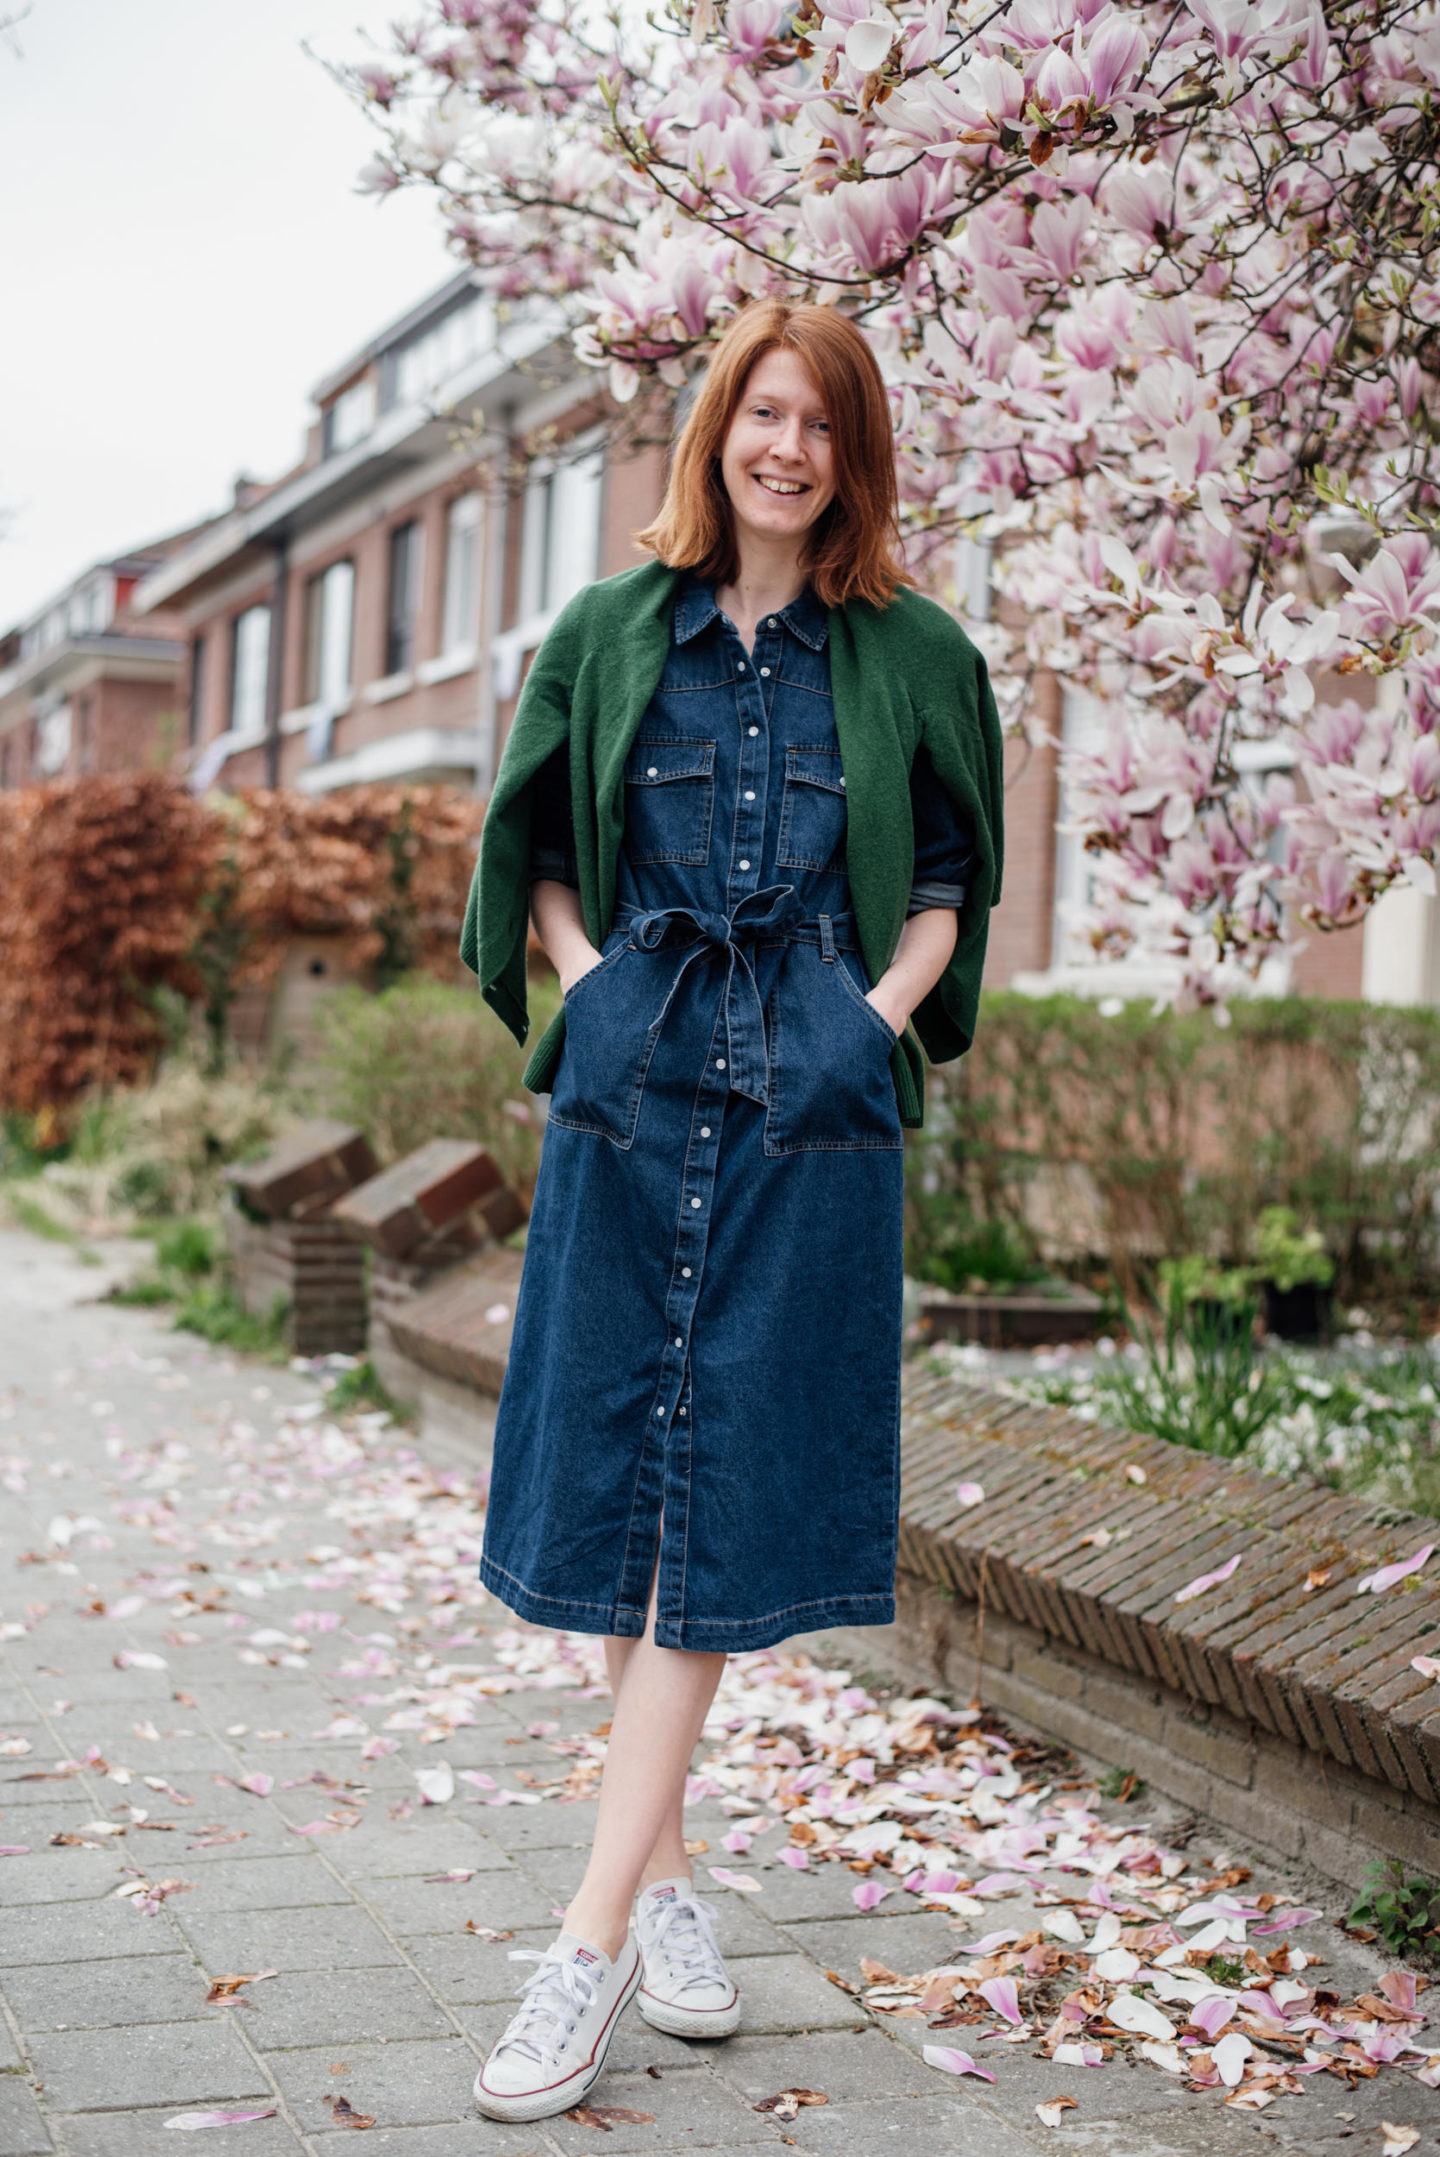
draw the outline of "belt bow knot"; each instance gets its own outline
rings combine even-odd
[[[747,947],[762,931],[784,932],[805,918],[791,885],[775,885],[744,895],[728,913],[677,906],[634,913],[625,925],[633,943],[642,950],[658,950],[676,929],[689,926],[695,939],[683,947],[678,965],[650,1031],[660,1032],[681,979],[694,962],[724,955],[726,970],[722,999],[728,1085],[761,1105],[769,1104],[768,1056],[763,1007]]]

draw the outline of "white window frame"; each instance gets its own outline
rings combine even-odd
[[[440,657],[447,661],[474,654],[478,643],[485,522],[483,493],[477,488],[452,498],[446,509],[444,573]]]
[[[231,634],[231,666],[228,733],[243,739],[264,737],[268,686],[271,609],[268,602],[258,602],[234,618]]]

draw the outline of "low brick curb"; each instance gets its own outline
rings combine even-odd
[[[1410,1667],[1412,1657],[1440,1645],[1440,1576],[1416,1575],[1376,1597],[1355,1593],[1363,1576],[1440,1538],[1440,1524],[1340,1497],[1307,1478],[1282,1479],[1143,1437],[1101,1430],[1060,1410],[1011,1398],[918,1364],[905,1374],[898,1649],[912,1661],[955,1663],[955,1682],[967,1685],[976,1666],[976,1621],[983,1602],[986,1694],[1084,1749],[1124,1761],[1158,1786],[1281,1848],[1299,1848],[1339,1878],[1350,1878],[1377,1850],[1440,1869],[1440,1688]],[[1240,1554],[1232,1577],[1182,1605],[1177,1591]],[[955,1492],[962,1481],[982,1486],[983,1502],[962,1507]],[[942,1608],[947,1596],[972,1607],[965,1615]]]

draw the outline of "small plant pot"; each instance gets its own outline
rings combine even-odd
[[[1268,1279],[1263,1283],[1266,1330],[1280,1339],[1296,1342],[1315,1342],[1328,1338],[1331,1328],[1332,1293],[1330,1288],[1313,1282],[1301,1283],[1284,1290]]]

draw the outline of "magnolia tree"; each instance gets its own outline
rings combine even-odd
[[[907,544],[917,562],[962,531],[992,540],[1008,631],[987,630],[997,684],[1020,714],[1033,670],[1053,668],[1094,698],[1101,732],[1067,757],[1068,797],[1097,869],[1087,931],[1097,952],[1163,951],[1193,998],[1216,998],[1294,929],[1351,924],[1397,879],[1432,893],[1440,813],[1440,493],[1440,285],[1440,6],[1396,0],[813,0],[679,0],[643,25],[567,0],[432,0],[379,58],[349,72],[383,132],[363,185],[434,187],[454,241],[501,297],[546,296],[570,312],[577,350],[624,404],[649,382],[680,386],[738,306],[767,293],[832,303],[865,323],[893,396]]]

